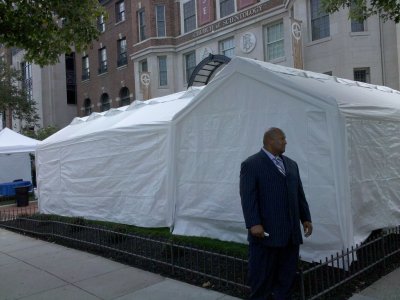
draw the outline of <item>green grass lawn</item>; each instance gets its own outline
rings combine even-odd
[[[81,225],[94,226],[99,226],[116,232],[137,234],[155,238],[160,238],[172,241],[176,243],[180,243],[207,250],[221,252],[229,255],[247,258],[248,245],[234,242],[230,242],[204,237],[185,236],[173,235],[168,227],[160,228],[147,228],[117,223],[110,222],[89,220],[78,217],[69,217],[54,215],[37,214],[30,217],[37,219],[57,221]]]

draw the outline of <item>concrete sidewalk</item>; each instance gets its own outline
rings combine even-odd
[[[394,271],[381,278],[370,286],[363,290],[359,293],[353,295],[349,300],[400,300],[400,267]]]
[[[94,299],[143,300],[166,300],[170,299],[179,300],[230,300],[239,299],[227,295],[181,282],[115,262],[99,256],[58,245],[0,229],[0,299],[48,300],[81,299],[90,300]]]

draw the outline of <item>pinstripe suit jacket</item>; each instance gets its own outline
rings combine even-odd
[[[311,221],[310,211],[304,193],[298,169],[296,162],[285,156],[282,156],[286,172],[286,176],[281,173],[276,166],[262,149],[259,152],[249,157],[241,164],[240,179],[240,191],[241,201],[245,222],[248,229],[255,225],[261,224],[270,236],[262,239],[254,237],[249,233],[248,238],[249,242],[261,242],[267,246],[276,247],[282,247],[287,245],[290,241],[294,244],[302,244],[302,238],[300,222]]]

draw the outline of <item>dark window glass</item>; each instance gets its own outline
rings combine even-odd
[[[90,78],[90,69],[89,62],[89,58],[86,54],[86,56],[82,57],[82,80],[86,80]]]
[[[75,61],[75,53],[65,54],[66,75],[66,79],[67,99],[67,104],[76,104],[77,102],[76,80]]]
[[[195,53],[194,51],[185,55],[185,64],[186,78],[186,82],[189,82],[190,77],[192,73],[196,66],[196,62]]]
[[[87,97],[84,101],[84,110],[85,116],[87,116],[91,114],[92,112],[91,100],[88,98]]]
[[[184,31],[185,33],[193,30],[196,28],[196,21],[195,4],[195,0],[191,0],[183,4],[184,25]]]
[[[118,68],[120,66],[126,65],[128,61],[127,58],[127,49],[126,38],[124,38],[117,41],[117,52],[118,50],[117,64]]]
[[[166,32],[165,15],[165,6],[163,5],[157,5],[156,8],[156,15],[157,31],[157,35],[158,37],[162,37],[166,36]]]
[[[357,81],[361,82],[370,83],[370,73],[369,68],[356,68],[358,69],[354,69],[354,80]]]
[[[120,1],[115,4],[116,9],[116,23],[120,22],[125,20],[125,6],[124,1]]]
[[[158,57],[159,71],[159,85],[161,86],[165,86],[168,84],[167,75],[167,57],[165,56],[160,56]]]
[[[330,35],[330,31],[329,14],[328,14],[322,10],[321,0],[310,0],[311,6],[311,24],[312,36],[312,40],[316,40],[331,36]]]
[[[107,55],[106,48],[104,47],[100,49],[99,50],[99,68],[98,73],[101,74],[107,72]]]
[[[111,106],[108,94],[107,93],[103,93],[105,94],[102,94],[101,99],[101,112],[103,112],[110,109],[111,107]]]
[[[234,13],[235,9],[234,4],[234,0],[220,0],[220,17],[222,18],[233,13]]]
[[[145,28],[145,12],[146,11],[142,10],[138,12],[139,31],[139,37],[140,41],[142,41],[146,39]]]
[[[130,105],[130,93],[128,88],[127,87],[123,87],[120,91],[120,106]]]

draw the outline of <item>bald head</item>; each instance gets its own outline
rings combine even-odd
[[[274,155],[280,155],[284,153],[285,151],[286,141],[286,137],[284,133],[280,128],[272,127],[271,127],[264,133],[263,142],[264,148],[269,152]]]

